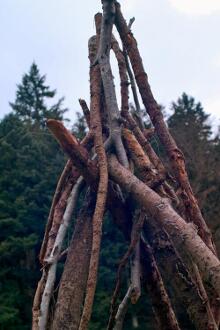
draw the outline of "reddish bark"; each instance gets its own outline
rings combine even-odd
[[[67,130],[61,122],[53,119],[47,121],[48,127],[60,144],[62,148],[67,154],[70,158],[74,164],[82,174],[87,182],[91,184],[94,184],[98,171],[96,164],[89,158],[87,150],[80,145],[77,141],[75,137]]]
[[[142,269],[144,278],[143,280],[148,291],[152,302],[152,306],[158,323],[158,328],[162,330],[180,330],[179,326],[168,295],[165,288],[163,281],[151,248],[149,244],[142,240],[141,243],[141,247],[145,253],[142,253]]]
[[[144,232],[151,246],[165,284],[166,286],[170,286],[175,294],[175,298],[174,302],[181,310],[185,309],[196,329],[205,330],[209,329],[213,324],[206,310],[206,303],[203,299],[196,284],[190,274],[188,270],[170,240],[166,232],[159,226],[156,223],[152,218],[145,222]]]
[[[50,254],[53,248],[54,244],[57,234],[61,221],[62,221],[64,212],[65,212],[67,201],[73,186],[73,182],[72,181],[68,181],[66,185],[56,206],[55,205],[53,220],[51,228],[49,232],[46,250],[45,253],[43,263],[45,262],[45,258],[49,257]]]
[[[69,247],[66,261],[60,284],[58,295],[53,323],[51,328],[54,330],[62,329],[77,330],[79,326],[82,311],[81,307],[83,304],[84,296],[86,289],[87,280],[92,244],[92,220],[95,204],[95,197],[93,193],[87,193],[85,200],[75,225],[74,233]]]
[[[39,256],[39,259],[42,265],[45,256],[45,252],[46,252],[49,233],[51,229],[53,221],[54,213],[56,206],[59,201],[62,192],[64,188],[67,181],[70,180],[74,183],[76,182],[80,175],[79,172],[75,166],[73,166],[72,161],[68,160],[65,166],[57,185],[55,193],[53,199],[45,230],[44,237],[41,248]],[[93,135],[90,131],[81,142],[81,145],[85,147],[89,150],[90,150],[93,144]]]
[[[65,183],[71,172],[72,164],[70,160],[69,159],[65,166],[63,171],[57,184],[56,190],[53,198],[52,203],[45,230],[44,237],[41,248],[39,256],[40,263],[43,264],[43,261],[44,259],[47,246],[48,238],[49,233],[52,225],[55,209],[56,206],[60,198],[61,193],[64,187]]]
[[[187,214],[190,220],[198,226],[199,234],[210,249],[215,252],[210,232],[203,218],[196,199],[191,188],[185,166],[185,162],[183,154],[177,146],[166,125],[160,107],[155,100],[148,82],[148,78],[143,66],[142,60],[138,49],[136,40],[127,25],[121,12],[119,3],[116,3],[116,12],[115,23],[124,46],[129,56],[136,80],[143,102],[157,133],[157,134],[165,148],[168,155],[178,181],[187,198],[184,199],[184,203]]]
[[[179,249],[183,249],[190,255],[192,259],[198,266],[204,280],[210,283],[219,295],[220,293],[220,262],[213,252],[209,249],[197,234],[195,227],[191,224],[187,224],[174,210],[166,200],[161,198],[158,194],[148,187],[131,173],[117,162],[117,161],[113,156],[109,158],[109,172],[113,180],[119,184],[124,189],[131,194],[131,197],[149,212],[157,220],[158,224],[161,224],[167,231],[175,245]]]
[[[144,130],[146,136],[142,132],[137,123],[130,114],[128,110],[129,110],[129,106],[128,102],[129,98],[128,89],[129,83],[127,73],[127,66],[124,54],[121,50],[117,41],[114,36],[112,39],[112,48],[115,54],[118,63],[120,80],[121,86],[121,111],[122,115],[126,120],[129,127],[133,132],[141,146],[142,146],[146,153],[149,157],[152,163],[158,170],[162,175],[166,172],[164,167],[161,161],[151,146],[147,139],[147,130]]]
[[[108,324],[108,329],[110,330],[113,328],[115,317],[117,312],[117,308],[116,303],[118,296],[121,284],[121,278],[122,272],[135,248],[136,245],[140,238],[141,230],[143,226],[145,215],[141,212],[136,215],[138,219],[134,220],[133,228],[132,230],[133,234],[131,238],[130,244],[125,254],[121,260],[119,264],[119,265],[116,278],[116,284],[112,298],[111,305],[111,312]]]
[[[87,329],[91,315],[97,280],[98,267],[100,248],[102,233],[102,224],[107,195],[108,185],[108,173],[107,160],[103,142],[101,118],[101,78],[100,71],[98,66],[92,67],[91,65],[90,74],[91,112],[90,121],[92,131],[94,135],[94,146],[98,158],[99,172],[99,181],[96,205],[93,220],[93,235],[92,248],[87,285],[86,295],[79,330]],[[96,45],[97,41],[96,38],[91,38],[89,42],[89,52],[90,64],[92,64],[94,60],[96,52]]]
[[[85,100],[81,99],[79,99],[79,103],[82,109],[84,116],[85,117],[88,128],[90,128],[90,111]]]
[[[114,0],[103,0],[103,17],[101,25],[101,29],[99,47],[95,64],[99,63],[102,80],[105,97],[105,101],[108,115],[108,123],[110,131],[110,136],[113,143],[119,160],[128,169],[129,165],[125,149],[122,142],[121,133],[121,125],[120,114],[118,106],[112,72],[110,62],[110,54],[112,35],[112,30],[114,19],[115,7]]]

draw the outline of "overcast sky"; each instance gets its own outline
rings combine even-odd
[[[170,103],[184,92],[193,96],[203,104],[205,111],[212,114],[216,124],[220,117],[220,0],[120,0],[125,17],[129,20],[133,15],[136,19],[132,29],[138,41],[140,50],[153,92],[158,102],[164,104],[168,110]],[[58,97],[65,96],[65,105],[70,109],[69,117],[74,119],[74,114],[79,108],[77,98],[89,98],[87,44],[88,38],[95,32],[93,16],[96,12],[101,11],[101,0],[80,1],[72,0],[6,0],[1,2],[0,21],[0,38],[1,42],[0,61],[1,68],[0,109],[0,118],[11,110],[7,102],[15,100],[16,84],[20,83],[22,75],[29,70],[31,64],[34,60],[39,67],[41,73],[47,75],[47,82],[51,87],[57,89]]]

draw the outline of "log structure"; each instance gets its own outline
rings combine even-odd
[[[114,0],[102,0],[103,12],[95,15],[96,35],[91,37],[88,44],[90,75],[90,104],[79,98],[89,131],[81,142],[60,122],[52,119],[47,121],[47,127],[69,159],[57,184],[40,253],[40,261],[42,265],[42,276],[37,287],[33,304],[32,330],[61,329],[88,330],[97,283],[103,217],[107,210],[112,214],[114,224],[123,234],[128,243],[128,249],[119,264],[107,322],[106,329],[122,329],[128,307],[136,304],[145,289],[150,298],[158,329],[176,330],[181,328],[169,295],[168,285],[172,287],[173,291],[189,318],[195,329],[206,330],[217,330],[219,326],[220,264],[210,230],[209,231],[191,187],[186,170],[184,156],[169,131],[160,108],[153,96],[136,41],[131,30],[133,19],[127,24],[122,14],[120,4]],[[120,82],[121,102],[120,107],[117,100],[110,59],[111,49],[118,63]],[[83,199],[81,209],[78,213],[69,247],[65,250],[64,245],[66,234],[79,198]],[[158,136],[171,165],[167,165],[157,154],[150,143],[151,135]],[[65,254],[66,259],[55,304],[51,303],[56,281],[58,263]],[[121,277],[125,267],[131,268],[127,291],[120,304],[118,299],[121,292]],[[141,117],[140,96],[153,127],[147,130]],[[112,31],[115,24],[122,44],[122,49]],[[133,208],[132,212],[127,206],[128,200],[132,202]],[[133,98],[132,110],[129,105]]]

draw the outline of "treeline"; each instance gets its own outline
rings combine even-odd
[[[14,103],[10,103],[12,111],[1,120],[0,125],[0,326],[0,330],[21,329],[31,329],[31,308],[36,284],[40,277],[38,257],[53,193],[59,176],[65,163],[65,158],[58,145],[51,136],[46,127],[45,122],[47,118],[54,118],[60,120],[65,120],[66,110],[62,104],[63,98],[55,102],[56,91],[46,85],[46,77],[41,75],[36,64],[33,63],[28,73],[23,76],[22,81],[18,86]],[[167,123],[178,144],[186,156],[187,168],[193,188],[208,224],[213,233],[216,245],[220,254],[220,223],[219,219],[220,209],[220,134],[213,135],[212,128],[209,124],[209,117],[204,111],[201,104],[188,95],[184,94],[171,106],[172,114],[167,118]],[[113,225],[108,214],[104,223],[102,248],[100,262],[98,287],[96,293],[95,304],[90,329],[105,329],[110,305],[110,299],[114,286],[117,267],[120,259],[125,251],[126,244],[120,232]],[[146,293],[128,315],[126,319],[126,329],[154,329],[154,316],[150,306],[146,304],[148,297]],[[86,125],[83,117],[79,113],[77,119],[72,129],[80,140],[86,132]],[[187,317],[179,307],[178,314],[183,329],[190,329]],[[156,137],[152,134],[151,143],[157,153],[163,157],[163,151]],[[148,118],[145,118],[146,127],[150,126]],[[72,220],[72,231],[76,217],[76,213]],[[124,275],[125,287],[127,275],[125,268]]]

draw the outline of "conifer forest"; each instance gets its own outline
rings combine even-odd
[[[214,130],[200,101],[183,92],[168,111],[155,100],[146,71],[148,64],[143,63],[136,38],[132,31],[134,19],[126,20],[123,14],[123,5],[114,0],[102,0],[102,13],[95,14],[94,18],[96,35],[88,36],[88,76],[80,78],[89,82],[90,100],[79,94],[79,106],[75,121],[71,123],[62,99],[56,100],[56,90],[49,86],[37,63],[33,62],[18,84],[15,99],[10,104],[11,111],[0,120],[0,330],[87,330],[133,330],[217,330],[220,326],[220,183],[220,131]],[[113,72],[112,60],[113,56],[117,64],[117,72]],[[119,91],[115,86],[114,75],[120,80]]]

